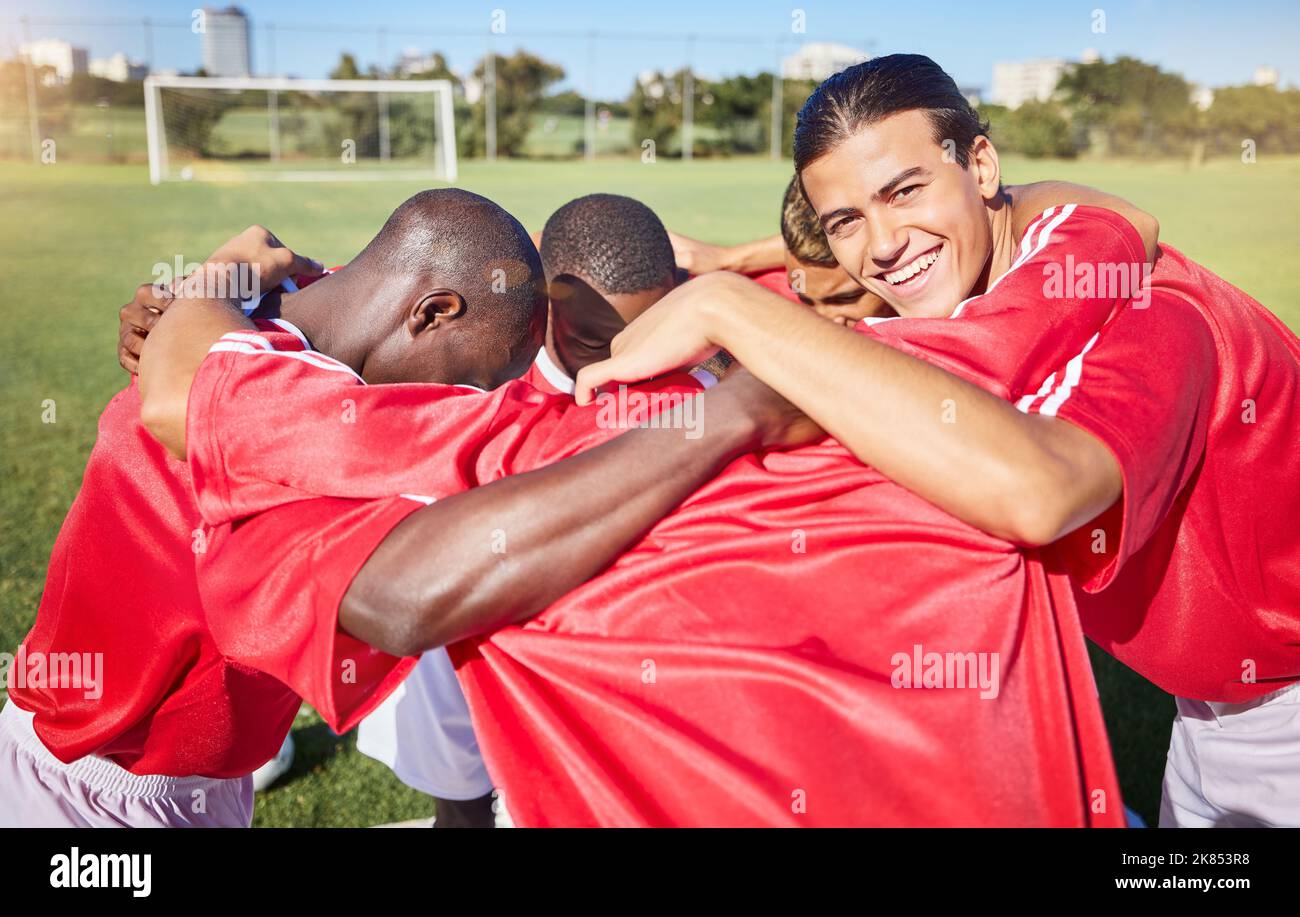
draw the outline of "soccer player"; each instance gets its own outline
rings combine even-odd
[[[1179,699],[1160,815],[1166,825],[1300,824],[1299,772],[1287,750],[1300,746],[1300,614],[1299,456],[1293,446],[1300,390],[1300,342],[1282,323],[1251,298],[1165,244],[1145,278],[1141,245],[1128,224],[1087,206],[1052,207],[1026,226],[1008,205],[995,147],[951,79],[927,57],[892,54],[849,68],[822,84],[801,110],[795,145],[796,168],[840,264],[903,316],[848,332],[818,321],[753,285],[717,274],[683,286],[641,317],[614,343],[612,360],[585,369],[576,393],[583,402],[604,382],[654,375],[725,346],[750,370],[792,399],[861,459],[966,522],[1021,544],[1045,546],[1070,574],[1086,631],[1102,647]],[[959,380],[966,363],[1032,332],[1026,348],[1051,341],[1034,317],[1070,305],[1096,318],[1088,303],[1112,303],[1118,293],[1124,301],[1073,356],[994,397]],[[927,342],[955,339],[963,326],[977,328],[999,315],[1024,317],[1024,329],[1003,322],[1001,335],[970,334],[970,354],[932,365],[921,359]],[[1082,317],[1061,314],[1058,332]]]
[[[861,285],[839,265],[817,217],[808,204],[797,174],[787,187],[782,204],[780,235],[732,246],[716,246],[670,233],[677,256],[692,266],[691,273],[698,274],[713,270],[725,270],[742,273],[773,292],[813,308],[819,315],[850,327],[865,318],[890,317],[898,314],[884,300]],[[1047,181],[1004,188],[1012,209],[1025,223],[1049,207],[1073,203],[1086,204],[1111,210],[1125,217],[1138,230],[1148,251],[1154,253],[1160,227],[1153,217],[1123,199],[1092,188],[1063,182]]]
[[[0,743],[6,748],[0,823],[73,825],[248,824],[252,814],[251,773],[279,750],[299,704],[275,679],[231,662],[215,648],[200,603],[192,568],[207,546],[187,467],[166,454],[141,425],[139,391],[133,382],[105,408],[80,491],[56,540],[40,609],[9,676],[9,701],[0,715]],[[522,372],[539,347],[544,316],[540,264],[523,228],[499,207],[476,195],[451,190],[422,193],[404,203],[350,266],[292,294],[272,289],[254,314],[288,341],[300,340],[299,317],[355,371],[374,381],[435,379],[490,388]],[[257,226],[217,252],[191,286],[226,264],[256,265],[268,287],[295,273],[319,274],[321,266],[298,257]],[[50,660],[95,661],[93,684],[80,672],[50,672]],[[344,715],[358,718],[373,704],[367,696]],[[493,284],[492,270],[505,270],[505,282]]]
[[[668,234],[659,218],[648,206],[630,197],[600,193],[578,198],[559,208],[544,225],[539,247],[550,300],[545,344],[524,379],[544,392],[572,394],[574,376],[584,365],[607,358],[609,341],[631,321],[678,284],[678,271]]]

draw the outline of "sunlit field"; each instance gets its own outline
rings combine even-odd
[[[254,221],[268,226],[291,246],[330,265],[347,261],[365,244],[396,205],[423,186],[417,182],[240,183],[173,183],[151,188],[144,166],[0,164],[0,285],[6,310],[0,341],[0,651],[14,650],[34,618],[51,544],[76,492],[102,407],[126,380],[115,357],[118,308],[158,262],[198,261],[230,235]],[[1295,329],[1300,328],[1300,281],[1293,266],[1300,225],[1300,158],[1252,163],[1216,159],[1193,171],[1181,163],[1007,160],[1003,167],[1008,182],[1056,178],[1092,184],[1127,197],[1160,217],[1163,238],[1259,299]],[[642,163],[634,150],[625,158],[591,162],[463,162],[460,185],[494,198],[534,230],[562,203],[585,192],[606,191],[635,195],[655,208],[670,228],[710,241],[735,242],[776,231],[780,199],[791,165],[756,159]],[[428,817],[430,801],[400,785],[386,768],[357,754],[353,736],[336,737],[308,710],[298,722],[299,753],[291,774],[258,801],[258,825],[349,825]],[[1126,801],[1151,822],[1155,816],[1173,706],[1170,698],[1110,660],[1093,654]],[[548,150],[559,156],[582,136],[571,118],[559,120]],[[54,424],[41,419],[50,399],[57,411]]]

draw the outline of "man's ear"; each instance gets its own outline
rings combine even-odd
[[[464,314],[467,306],[463,298],[457,291],[444,288],[423,292],[410,308],[406,320],[406,328],[413,338],[428,329],[432,329],[442,326]]]
[[[996,149],[988,137],[981,135],[973,142],[970,153],[970,167],[973,171],[982,197],[986,200],[991,200],[998,195],[1001,187],[1000,164]]]

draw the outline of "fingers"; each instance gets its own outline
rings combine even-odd
[[[324,273],[324,268],[322,263],[313,259],[292,252],[292,261],[289,271],[289,276],[305,275],[314,276],[319,275]]]
[[[590,364],[580,369],[575,381],[574,397],[577,405],[588,405],[594,400],[595,394],[602,386],[618,377],[617,358],[612,357],[609,359]]]
[[[133,375],[138,374],[138,362],[145,335],[131,327],[123,327],[119,335],[119,362],[123,369]]]

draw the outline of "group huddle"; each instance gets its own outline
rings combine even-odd
[[[257,226],[234,237],[183,283],[141,286],[121,314],[120,357],[133,379],[105,408],[82,485],[55,543],[37,619],[10,669],[0,724],[0,825],[248,826],[253,816],[253,774],[280,756],[304,699],[338,733],[360,726],[359,747],[437,800],[438,825],[491,823],[493,798],[518,826],[806,825],[1124,826],[1126,819],[1084,637],[1178,698],[1160,816],[1162,825],[1300,825],[1300,459],[1292,445],[1300,415],[1300,341],[1261,305],[1161,241],[1156,216],[1102,191],[1056,182],[1006,186],[987,130],[947,74],[924,56],[890,55],[848,68],[820,85],[800,112],[779,234],[724,249],[672,234],[645,203],[614,194],[588,194],[559,208],[536,237],[493,201],[458,189],[427,190],[405,201],[354,260],[328,272]],[[256,271],[265,293],[245,302],[214,295],[212,280],[234,269]]]

